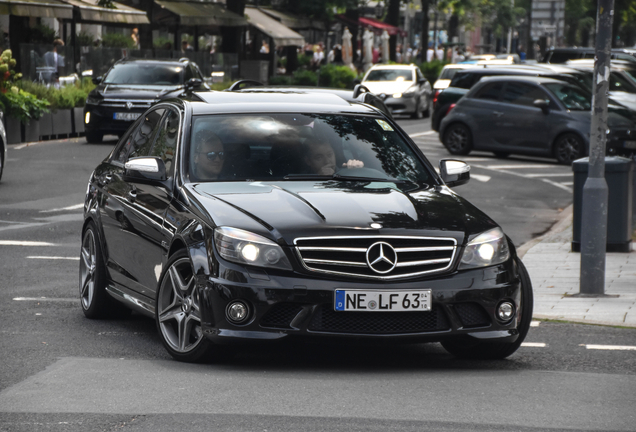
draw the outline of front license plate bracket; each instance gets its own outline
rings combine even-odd
[[[432,306],[432,289],[406,290],[368,290],[346,289],[336,289],[334,299],[334,307],[335,311],[378,312],[398,312],[421,311],[430,311]]]

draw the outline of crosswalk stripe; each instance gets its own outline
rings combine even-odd
[[[56,244],[52,243],[45,242],[29,241],[16,241],[4,240],[0,240],[0,246],[57,246]]]
[[[523,347],[546,347],[546,343],[534,342],[524,342],[520,345]]]
[[[587,349],[602,350],[630,350],[636,351],[636,346],[630,346],[612,345],[608,345],[586,344],[581,344],[578,346],[583,346]]]
[[[539,164],[531,165],[524,165],[518,164],[520,165],[488,165],[487,168],[492,169],[522,169],[543,168],[553,168],[556,166],[554,165],[543,165]]]
[[[541,173],[537,174],[526,174],[527,177],[569,177],[573,176],[573,173]]]
[[[57,260],[74,260],[79,261],[80,257],[71,257],[51,256],[28,256],[25,258],[30,259],[36,259]]]
[[[36,297],[17,297],[12,299],[15,301],[34,301],[43,302],[47,301],[54,302],[75,302],[79,300],[79,298],[56,298]]]

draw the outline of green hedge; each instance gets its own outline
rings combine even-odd
[[[278,75],[270,78],[269,83],[271,85],[317,86],[342,89],[353,89],[353,82],[356,78],[356,73],[346,66],[341,66],[329,64],[322,66],[319,70],[320,73],[305,69],[300,69],[294,72],[291,76],[287,75]]]
[[[67,109],[77,107],[83,107],[89,92],[96,87],[89,78],[85,78],[81,81],[71,85],[64,85],[59,88],[51,87],[47,87],[44,85],[27,81],[20,82],[19,86],[25,91],[34,95],[37,99],[47,101],[51,110],[55,111],[59,109]]]
[[[427,80],[432,84],[436,81],[441,72],[442,68],[449,62],[437,60],[434,60],[430,62],[417,63],[418,66]]]

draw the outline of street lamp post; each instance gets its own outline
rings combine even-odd
[[[614,0],[599,0],[597,14],[596,57],[594,69],[593,96],[593,107],[591,125],[588,176],[583,188],[581,228],[581,258],[580,281],[580,296],[604,296],[607,230],[608,198],[608,189],[605,177],[605,159],[607,132],[608,100],[612,22],[614,11]]]

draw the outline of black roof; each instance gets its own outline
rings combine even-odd
[[[127,57],[119,60],[114,64],[138,63],[151,65],[154,64],[166,64],[181,65],[192,62],[192,61],[187,58],[175,59],[153,59],[131,58]]]
[[[253,89],[231,92],[218,91],[206,92],[196,92],[195,95],[203,102],[192,102],[193,114],[252,113],[327,113],[350,114],[369,114],[378,115],[376,110],[361,103],[349,102],[332,92],[326,92],[304,91],[298,88],[294,89],[291,88],[287,91],[270,91]]]
[[[518,75],[507,75],[509,76],[503,75],[499,76],[491,76],[482,78],[479,83],[486,82],[499,81],[499,80],[523,82],[529,82],[537,84],[546,84],[553,83],[564,84],[564,81],[555,78],[538,76]]]

